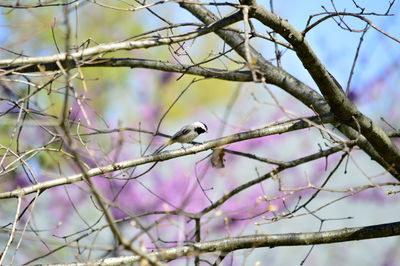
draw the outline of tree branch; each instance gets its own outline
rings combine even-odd
[[[280,34],[287,41],[292,45],[297,55],[317,85],[330,107],[336,118],[341,122],[356,129],[359,125],[361,132],[385,161],[399,173],[400,171],[400,151],[380,127],[375,124],[372,120],[364,115],[357,109],[356,105],[349,100],[344,93],[341,87],[333,77],[327,70],[311,48],[301,32],[296,31],[288,22],[277,15],[269,12],[253,0],[244,1],[251,6],[251,10],[250,15],[254,17],[264,24]],[[400,175],[395,175],[396,179],[400,180]]]
[[[102,58],[78,63],[74,60],[65,60],[61,62],[63,67],[68,66],[72,68],[78,67],[119,67],[142,68],[152,69],[170,72],[174,72],[178,73],[196,75],[208,78],[213,78],[241,82],[245,82],[252,81],[253,79],[250,71],[229,70],[197,66],[181,64],[177,64],[149,59],[127,58]],[[23,73],[40,72],[40,70],[53,71],[59,71],[59,66],[55,63],[45,63],[40,65],[39,69],[37,65],[33,65],[22,68],[22,65],[3,68],[3,69],[7,74],[5,75],[10,75],[18,73]],[[20,69],[14,72],[14,69],[18,69],[19,67]]]
[[[308,122],[302,120],[300,121],[295,121],[248,131],[220,138],[202,143],[203,144],[194,145],[188,148],[182,148],[165,152],[159,154],[149,155],[100,167],[92,168],[86,171],[85,175],[87,178],[116,171],[130,167],[141,165],[154,162],[169,160],[175,158],[197,153],[225,145],[245,140],[267,136],[307,128],[313,126]],[[44,190],[53,187],[77,182],[83,180],[83,174],[79,173],[71,176],[57,178],[52,180],[46,181],[22,188],[0,193],[0,199],[24,196],[40,190]],[[332,121],[333,116],[328,115],[321,117],[313,117],[306,119],[316,124],[333,122]]]
[[[275,67],[269,62],[259,53],[249,45],[250,52],[259,74],[262,75],[266,82],[278,86],[299,100],[304,104],[320,114],[322,114],[330,112],[330,107],[323,97],[306,85],[280,68]],[[386,161],[382,156],[369,142],[363,135],[360,135],[358,131],[345,125],[339,125],[338,129],[350,139],[357,139],[357,145],[367,153],[371,158],[379,163],[383,168],[391,173],[395,177],[400,179],[399,171],[395,170],[390,162]],[[241,35],[231,31],[225,31],[217,30],[215,33],[236,51],[241,57],[246,58],[246,54],[244,44],[244,40]],[[206,24],[211,24],[218,20],[216,16],[204,7],[196,4],[181,4],[182,7],[186,9],[199,19]],[[279,18],[280,17],[272,13],[272,16]],[[330,76],[329,77],[330,82],[334,82]],[[290,26],[286,21],[285,23]],[[255,14],[249,14],[253,16]]]
[[[242,19],[242,11],[238,11],[233,14],[204,27],[182,34],[174,36],[153,38],[145,40],[137,40],[120,42],[103,44],[88,48],[83,48],[79,51],[70,53],[60,53],[49,56],[27,57],[22,57],[10,59],[0,59],[0,67],[18,66],[34,64],[53,63],[69,59],[79,60],[83,58],[98,55],[103,55],[107,53],[122,50],[129,50],[167,45],[193,39],[230,25]]]
[[[251,235],[239,237],[232,237],[211,241],[196,243],[190,246],[181,246],[169,248],[149,253],[149,257],[154,257],[162,261],[170,261],[182,257],[193,256],[200,253],[221,252],[231,252],[237,250],[253,248],[267,247],[271,248],[281,246],[298,246],[328,244],[342,242],[354,241],[395,236],[400,235],[400,221],[393,223],[383,224],[361,227],[346,228],[335,230],[319,232],[278,234],[269,234]],[[116,257],[90,261],[81,263],[59,264],[62,265],[89,265],[87,264],[115,265],[126,264],[140,261],[140,256],[121,256]]]

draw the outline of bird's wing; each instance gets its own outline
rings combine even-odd
[[[184,127],[174,134],[171,139],[172,141],[175,140],[181,136],[186,134],[190,132],[190,127],[188,126],[186,126]]]

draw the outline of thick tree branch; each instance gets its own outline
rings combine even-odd
[[[295,246],[302,246],[326,244],[388,237],[400,235],[400,222],[390,223],[371,226],[347,228],[321,232],[298,233],[278,234],[269,234],[251,235],[239,237],[231,237],[212,241],[197,243],[190,246],[181,246],[160,250],[149,254],[150,257],[154,257],[162,261],[170,261],[182,257],[193,256],[197,254],[215,252],[231,252],[237,250],[258,248],[262,247]],[[140,256],[123,256],[90,261],[81,263],[59,264],[64,265],[116,265],[134,263],[140,260]]]
[[[278,33],[287,41],[292,45],[297,55],[316,83],[321,92],[328,103],[332,111],[339,121],[356,129],[359,126],[362,133],[384,160],[398,172],[400,172],[400,151],[380,127],[375,124],[372,120],[361,113],[354,104],[346,96],[340,86],[327,70],[311,48],[301,32],[296,31],[288,22],[277,15],[269,12],[252,0],[242,2],[250,5],[250,15],[254,17],[264,24]],[[400,181],[400,175],[394,176]]]
[[[110,52],[114,49],[128,49],[126,45],[130,43],[137,48],[146,46],[168,44],[184,40],[186,38],[190,39],[213,30],[240,55],[245,58],[245,51],[244,40],[240,34],[236,32],[216,29],[239,20],[242,16],[240,12],[220,20],[213,14],[204,7],[200,5],[181,3],[181,6],[188,10],[206,24],[211,26],[207,27],[201,32],[194,32],[169,38],[160,38],[165,41],[157,43],[148,44],[138,42],[134,45],[135,41],[116,44],[119,48],[113,46],[108,48],[102,47],[102,45],[90,48],[81,52],[72,54],[78,57],[67,61],[68,62],[75,65],[75,60],[81,58],[84,51],[87,55],[100,53],[103,48],[105,53]],[[326,101],[316,92],[283,70],[274,66],[266,60],[255,50],[250,46],[251,57],[255,59],[256,70],[265,78],[266,82],[280,87],[320,114],[329,112],[330,108]],[[369,140],[375,140],[376,145],[372,146],[363,135],[359,136],[358,131],[344,125],[337,126],[349,139],[357,139],[357,145],[394,176],[399,178],[398,171],[394,170],[392,160],[387,160],[381,157],[382,151],[389,145],[393,153],[383,155],[388,158],[396,159],[397,154],[392,143],[381,129],[376,127],[369,118],[364,117],[363,129],[365,134],[371,133],[368,137]],[[249,81],[248,73],[243,71],[237,72],[213,73],[213,69],[208,68],[209,72],[199,67],[188,68],[186,73],[229,80],[236,79],[236,81]],[[105,61],[101,64],[107,65],[120,64],[132,67],[143,67],[182,73],[187,70],[180,67],[174,67],[165,63],[146,61],[125,61],[127,62],[119,61]],[[23,72],[25,67],[32,71],[37,71],[37,64],[21,66],[21,62],[24,58],[8,59],[7,62],[11,60],[14,67],[20,67],[20,71]],[[53,69],[53,64],[60,54],[54,56],[44,57],[46,60],[42,62],[43,57],[33,57],[25,58],[33,61],[39,64],[50,60],[49,67]],[[365,126],[371,125],[373,130],[365,130]],[[79,62],[78,64],[88,66],[88,62]],[[60,56],[60,61],[65,63],[65,57]],[[384,140],[382,148],[377,144],[382,144],[379,140]],[[376,146],[380,147],[380,154],[376,150]],[[153,42],[158,40],[148,40]],[[12,70],[7,70],[11,73]]]
[[[181,64],[177,64],[149,59],[127,58],[102,58],[100,59],[90,60],[77,64],[75,60],[65,60],[61,63],[64,67],[68,66],[72,68],[81,67],[119,67],[142,68],[152,69],[170,72],[174,72],[178,73],[196,75],[208,78],[212,78],[240,82],[245,82],[252,81],[253,79],[250,71],[243,71],[235,70],[231,71],[223,69],[212,68]],[[17,73],[25,73],[38,72],[40,71],[37,65],[32,65],[27,67],[17,66],[2,68],[9,75]],[[45,63],[40,65],[40,69],[48,71],[59,71],[59,66],[55,63]],[[21,68],[15,72],[13,70],[18,68]]]
[[[330,107],[323,97],[300,81],[286,72],[284,70],[274,66],[269,62],[263,58],[264,57],[249,45],[249,50],[257,71],[261,74],[267,83],[273,84],[281,88],[302,102],[302,103],[321,114],[330,112]],[[344,125],[339,125],[339,130],[351,139],[357,139],[357,145],[367,153],[372,159],[376,161],[385,169],[398,179],[400,179],[399,171],[393,169],[392,164],[385,160],[382,156],[369,142],[365,137],[352,128]],[[217,30],[215,33],[236,51],[241,57],[246,58],[246,48],[244,45],[244,39],[240,34],[230,31],[225,31]],[[204,7],[200,5],[192,4],[181,4],[181,6],[190,12],[205,24],[211,24],[218,20],[216,16]],[[336,84],[331,78],[328,72],[330,81]],[[279,17],[277,15],[271,14],[274,16]]]

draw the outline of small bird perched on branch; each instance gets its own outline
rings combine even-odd
[[[201,134],[209,131],[207,127],[204,123],[197,121],[189,125],[187,125],[183,127],[171,137],[171,139],[164,144],[159,147],[154,153],[155,154],[159,153],[160,152],[165,148],[170,145],[174,143],[181,143],[183,148],[183,143],[189,143],[191,142]]]

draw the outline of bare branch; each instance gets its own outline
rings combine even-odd
[[[95,176],[112,172],[131,167],[159,161],[163,161],[191,154],[197,153],[225,145],[232,143],[249,139],[261,137],[307,128],[311,126],[308,122],[298,121],[299,122],[294,122],[252,130],[221,138],[209,141],[184,149],[183,148],[153,155],[149,155],[104,166],[87,170],[84,174],[89,178]],[[33,193],[39,190],[44,190],[53,187],[77,182],[83,180],[83,173],[79,173],[71,176],[58,178],[40,183],[27,187],[8,192],[4,192],[0,193],[0,199],[22,196]],[[324,117],[315,117],[307,119],[317,124],[331,122],[332,117],[328,115]]]
[[[0,67],[6,67],[20,65],[25,65],[49,63],[61,62],[67,59],[80,60],[92,56],[101,55],[101,56],[107,53],[122,50],[129,50],[154,47],[167,45],[193,39],[230,25],[238,21],[242,18],[242,12],[237,12],[216,22],[211,25],[206,26],[193,31],[190,31],[186,33],[174,36],[154,38],[146,40],[137,40],[97,45],[86,49],[83,48],[79,51],[68,53],[61,53],[49,56],[28,57],[24,57],[9,59],[0,59]]]
[[[243,249],[252,248],[286,246],[292,246],[315,245],[363,240],[374,238],[390,237],[400,235],[400,222],[394,223],[382,224],[370,226],[347,228],[336,230],[318,232],[302,233],[276,234],[265,234],[251,235],[239,237],[231,237],[212,241],[197,243],[191,246],[187,246],[175,247],[153,252],[150,256],[163,261],[170,261],[182,257],[194,256],[196,254],[215,252],[217,250],[220,252],[230,252]],[[136,256],[125,256],[121,257],[108,258],[100,260],[88,261],[83,263],[63,264],[62,265],[77,265],[97,264],[100,262],[105,265],[110,265],[132,263],[137,262],[140,258]]]

